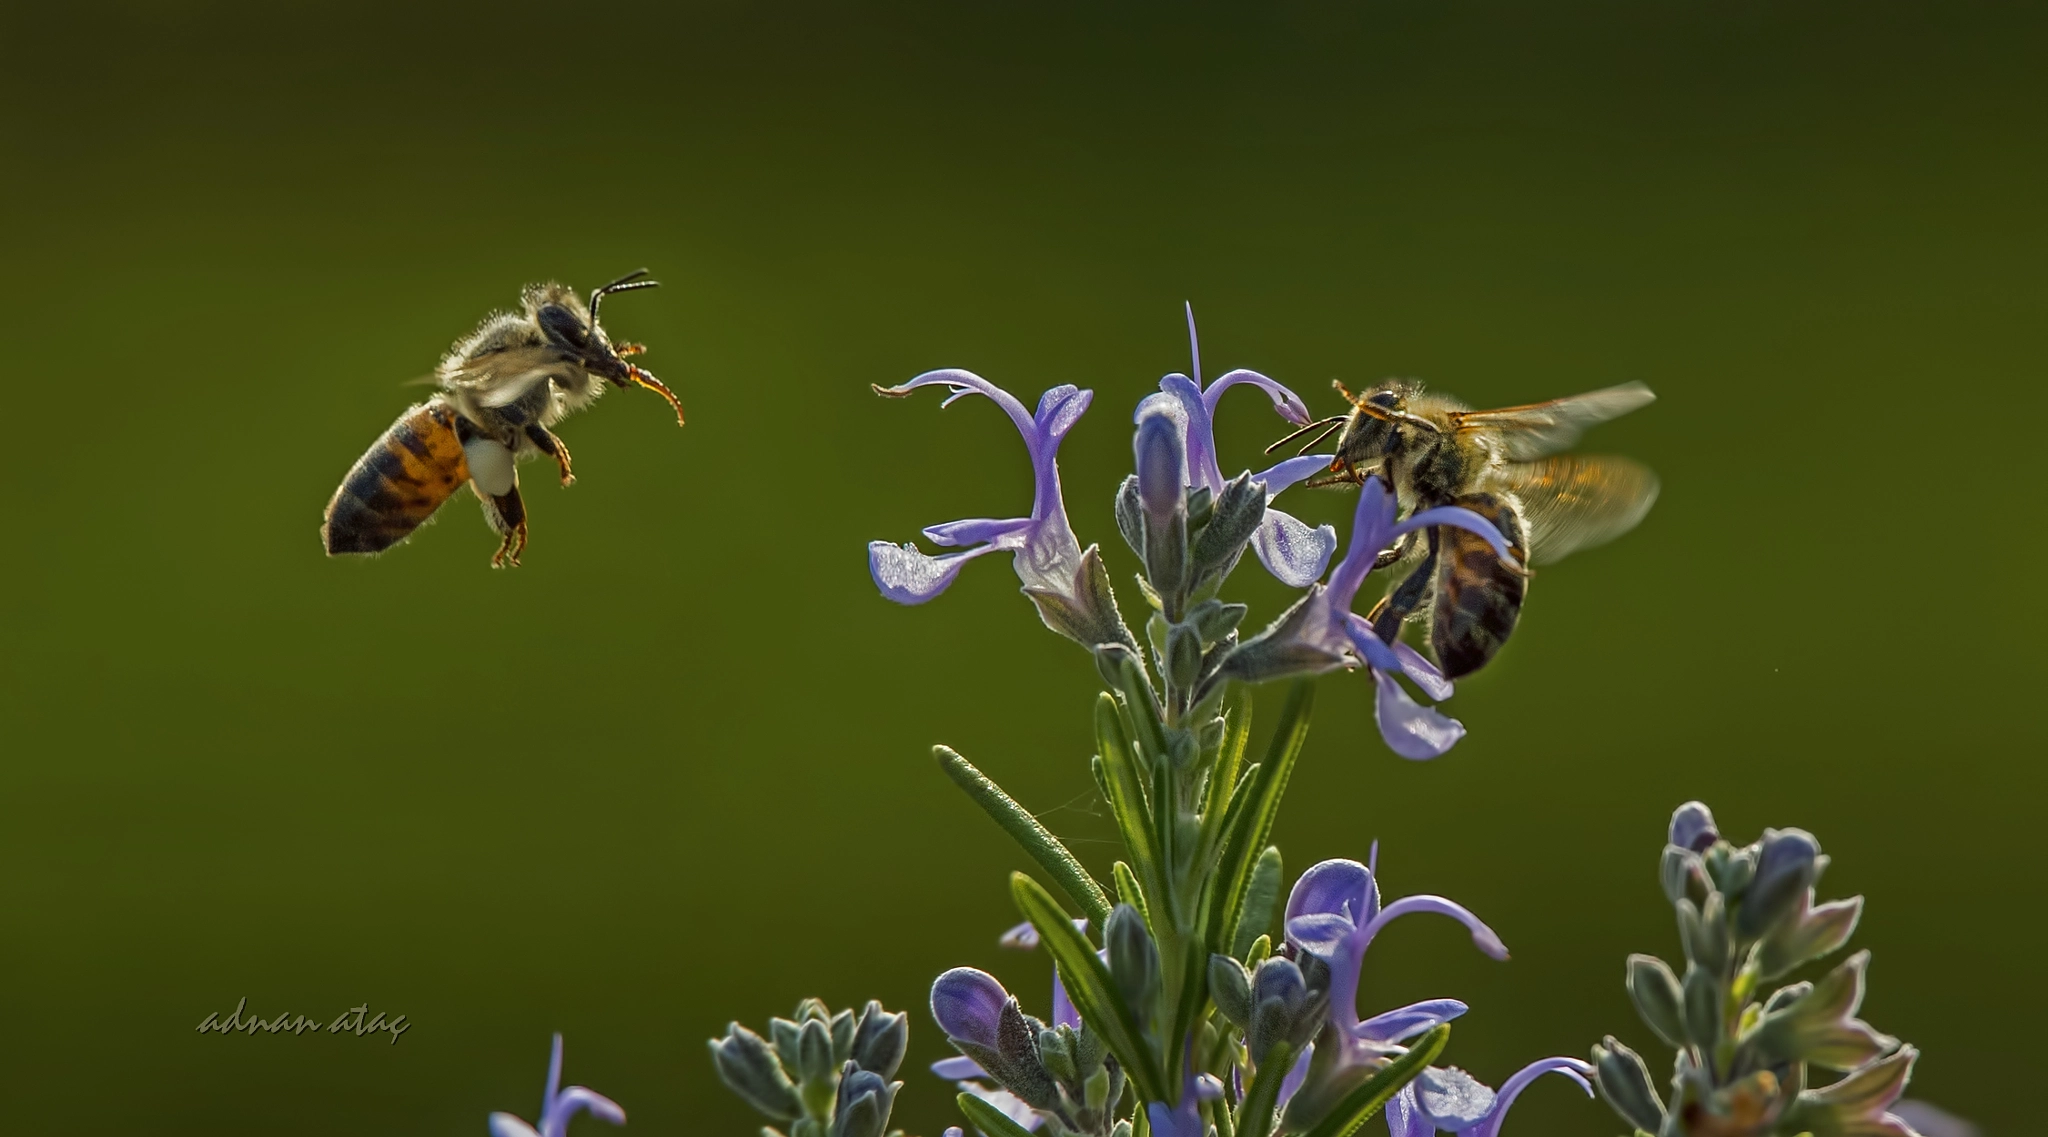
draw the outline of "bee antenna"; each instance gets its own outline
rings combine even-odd
[[[597,288],[592,291],[589,307],[592,326],[597,324],[601,302],[604,296],[613,293],[659,286],[659,281],[642,280],[651,270],[647,268],[641,268]]]

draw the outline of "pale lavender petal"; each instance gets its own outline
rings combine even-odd
[[[964,1130],[958,1126],[947,1127],[942,1137],[964,1137]]]
[[[1389,674],[1375,667],[1373,674],[1377,686],[1376,717],[1384,742],[1399,756],[1412,760],[1426,760],[1440,756],[1454,746],[1466,733],[1461,722],[1415,703]]]
[[[1200,1116],[1198,1105],[1198,1095],[1192,1063],[1184,1063],[1183,1083],[1178,1104],[1170,1108],[1162,1102],[1148,1103],[1147,1112],[1152,1133],[1158,1137],[1206,1137],[1207,1128]]]
[[[1377,672],[1400,672],[1405,670],[1402,657],[1391,647],[1378,637],[1372,626],[1364,617],[1352,612],[1346,612],[1344,618],[1344,630],[1354,649]]]
[[[1253,480],[1265,484],[1269,501],[1280,493],[1301,481],[1327,469],[1335,456],[1326,455],[1306,455],[1288,459],[1253,475]]]
[[[876,541],[869,544],[871,576],[884,597],[901,604],[912,605],[926,603],[948,588],[968,561],[996,550],[993,545],[958,553],[930,557],[909,544],[897,545],[884,541]]]
[[[1444,506],[1421,511],[1394,526],[1389,536],[1395,538],[1418,529],[1436,526],[1448,526],[1464,529],[1486,540],[1498,556],[1511,564],[1519,565],[1519,561],[1498,528],[1478,513],[1462,507]]]
[[[1055,969],[1052,988],[1052,1020],[1054,1026],[1064,1025],[1078,1029],[1082,1026],[1081,1019],[1056,969]]]
[[[546,1119],[553,1111],[560,1084],[560,1078],[563,1061],[564,1047],[563,1035],[559,1032],[555,1032],[552,1040],[550,1061],[545,1085],[542,1109],[540,1117],[544,1129],[546,1125]]]
[[[1380,478],[1372,476],[1363,481],[1354,515],[1351,540],[1344,557],[1330,578],[1329,587],[1336,607],[1348,612],[1358,591],[1379,553],[1391,545],[1397,501]]]
[[[1408,896],[1389,904],[1362,930],[1361,938],[1368,942],[1392,920],[1411,913],[1426,913],[1447,916],[1464,924],[1469,929],[1476,948],[1496,959],[1506,960],[1509,954],[1504,944],[1492,930],[1467,909],[1443,897],[1431,895]]]
[[[1009,998],[1008,993],[995,978],[976,969],[963,967],[948,970],[935,981],[931,993],[931,1008],[934,1018],[949,1037],[970,1041],[993,1049],[996,1045],[999,1020]]]
[[[1186,376],[1176,373],[1165,376],[1160,383],[1161,394],[1150,396],[1140,403],[1139,414],[1166,412],[1182,429],[1186,452],[1185,484],[1192,488],[1207,488],[1213,493],[1220,493],[1224,484],[1214,440],[1211,415],[1198,386]]]
[[[1500,1089],[1493,1107],[1486,1118],[1472,1130],[1473,1137],[1498,1137],[1505,1116],[1520,1092],[1543,1073],[1555,1072],[1564,1075],[1576,1083],[1590,1097],[1594,1092],[1588,1079],[1595,1071],[1590,1064],[1579,1059],[1567,1057],[1551,1057],[1529,1064],[1508,1079]]]
[[[1033,950],[1039,945],[1040,937],[1034,925],[1026,921],[1007,930],[999,939],[999,946],[1017,950]]]
[[[1004,538],[1018,538],[1035,524],[1031,518],[1011,519],[996,519],[978,518],[945,523],[928,527],[921,532],[939,546],[954,547],[999,541]]]
[[[611,1099],[582,1086],[571,1086],[560,1093],[543,1124],[543,1137],[566,1137],[570,1120],[577,1112],[588,1111],[592,1116],[614,1125],[623,1125],[626,1120],[625,1111]]]
[[[978,393],[996,402],[1010,418],[1028,443],[1036,432],[1034,421],[1021,402],[1004,390],[977,375],[961,369],[941,369],[924,373],[897,387],[879,389],[883,394],[899,396],[924,386],[945,385],[953,391],[942,405],[947,405],[969,393]]]
[[[933,1063],[930,1068],[932,1073],[944,1079],[957,1081],[970,1078],[987,1077],[987,1072],[973,1059],[963,1055],[942,1059]]]
[[[1387,1102],[1385,1110],[1390,1137],[1436,1137],[1437,1131],[1436,1126],[1420,1107],[1412,1080]]]
[[[1258,387],[1268,395],[1277,414],[1297,426],[1305,425],[1312,420],[1304,401],[1288,388],[1263,374],[1245,369],[1235,369],[1221,376],[1207,387],[1202,396],[1212,416],[1224,391],[1234,385],[1249,384]]]
[[[1256,556],[1273,576],[1291,588],[1306,588],[1321,577],[1337,544],[1335,530],[1330,524],[1313,528],[1289,514],[1269,507],[1250,540]]]
[[[960,1090],[974,1095],[994,1106],[1005,1115],[1028,1131],[1036,1131],[1043,1122],[1043,1117],[1020,1098],[1006,1090],[988,1087],[976,1082],[963,1081],[957,1084]]]
[[[1481,1123],[1495,1104],[1496,1096],[1493,1090],[1460,1069],[1429,1067],[1414,1082],[1417,1103],[1437,1128],[1454,1133],[1462,1132]]]
[[[1205,1073],[1198,1076],[1195,1083],[1196,1091],[1196,1097],[1201,1101],[1218,1101],[1224,1096],[1224,1086],[1221,1080],[1212,1074]]]
[[[1285,918],[1290,924],[1295,918],[1313,913],[1336,914],[1361,926],[1373,920],[1378,908],[1378,891],[1373,875],[1367,866],[1350,859],[1331,859],[1318,863],[1302,873],[1292,888],[1285,911]]]
[[[1398,641],[1391,646],[1394,654],[1398,657],[1401,673],[1407,676],[1433,700],[1440,702],[1451,697],[1454,692],[1454,685],[1434,664],[1412,647]]]
[[[488,1118],[490,1137],[540,1137],[539,1133],[530,1125],[523,1120],[512,1114],[504,1112],[494,1112]]]
[[[1352,1032],[1354,1037],[1364,1041],[1379,1043],[1399,1042],[1467,1013],[1467,1005],[1455,999],[1437,999],[1420,1002],[1378,1014],[1363,1022]]]
[[[1888,1109],[1891,1115],[1904,1122],[1923,1137],[1980,1137],[1980,1130],[1969,1122],[1927,1102],[1909,1099],[1897,1101]]]
[[[1276,1098],[1276,1106],[1283,1108],[1305,1081],[1313,1058],[1315,1047],[1312,1042],[1297,1058],[1291,1068],[1283,1079]]]

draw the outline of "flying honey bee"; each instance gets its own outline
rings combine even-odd
[[[1373,472],[1384,476],[1408,511],[1457,505],[1478,513],[1499,528],[1521,564],[1504,561],[1485,540],[1454,526],[1430,526],[1382,555],[1378,568],[1398,563],[1425,546],[1419,563],[1367,616],[1381,639],[1392,643],[1405,619],[1429,614],[1431,645],[1444,674],[1454,678],[1477,670],[1490,660],[1514,630],[1527,592],[1527,565],[1555,562],[1575,550],[1606,542],[1633,528],[1654,504],[1659,484],[1652,470],[1626,458],[1557,454],[1572,445],[1587,427],[1648,405],[1656,396],[1638,382],[1542,403],[1480,411],[1409,382],[1387,382],[1357,397],[1335,384],[1353,410],[1308,425],[1275,443],[1271,450],[1313,433],[1303,452],[1337,432],[1337,453],[1328,471],[1307,485],[1355,484]]]
[[[321,533],[327,554],[374,554],[393,546],[428,519],[466,480],[481,502],[487,522],[502,537],[492,567],[518,566],[529,528],[515,470],[518,458],[541,453],[555,460],[563,487],[574,481],[568,447],[548,428],[599,398],[606,385],[644,387],[665,397],[683,424],[683,412],[676,395],[650,373],[626,360],[646,350],[640,344],[613,344],[597,320],[601,301],[609,294],[657,286],[644,268],[594,289],[587,310],[572,289],[554,283],[527,287],[519,311],[494,314],[444,355],[432,379],[441,389],[426,402],[409,407],[352,467],[328,503]]]

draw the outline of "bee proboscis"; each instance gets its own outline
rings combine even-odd
[[[1304,452],[1335,432],[1339,442],[1329,471],[1306,484],[1357,483],[1370,472],[1382,473],[1409,511],[1451,505],[1467,507],[1496,525],[1521,563],[1506,562],[1483,540],[1455,526],[1430,527],[1382,556],[1380,568],[1411,558],[1422,545],[1421,562],[1389,592],[1368,617],[1382,640],[1393,641],[1405,619],[1430,615],[1430,643],[1445,674],[1455,679],[1488,663],[1513,631],[1527,593],[1528,565],[1555,562],[1573,551],[1609,541],[1636,526],[1658,495],[1658,478],[1646,467],[1627,458],[1562,454],[1588,427],[1642,407],[1656,398],[1644,384],[1632,383],[1547,402],[1478,411],[1410,382],[1386,382],[1357,397],[1336,383],[1352,410],[1310,424],[1275,443],[1268,451],[1310,434]]]
[[[683,424],[681,402],[657,377],[626,359],[646,350],[641,344],[613,344],[597,319],[601,302],[609,294],[657,286],[643,268],[593,290],[587,310],[572,289],[552,283],[527,287],[519,311],[493,314],[444,356],[433,377],[440,390],[424,403],[409,407],[352,467],[328,503],[321,532],[328,555],[379,553],[406,538],[466,482],[481,501],[486,519],[501,538],[492,566],[517,566],[527,541],[526,511],[519,491],[516,461],[540,453],[556,461],[562,486],[573,483],[569,450],[548,428],[601,396],[606,385],[644,387],[665,397]]]

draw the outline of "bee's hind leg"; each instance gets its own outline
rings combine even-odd
[[[527,519],[519,489],[515,483],[506,493],[499,495],[487,495],[472,483],[472,487],[481,500],[485,516],[492,528],[501,535],[501,545],[492,558],[492,568],[519,567],[521,555],[527,543]]]
[[[1399,636],[1401,625],[1408,617],[1418,611],[1429,596],[1436,574],[1439,551],[1437,528],[1427,528],[1428,552],[1416,568],[1376,605],[1367,618],[1375,633],[1382,641],[1390,644]]]
[[[575,481],[571,466],[571,457],[565,442],[537,423],[525,426],[525,433],[538,449],[554,459],[558,466],[561,486],[567,487]]]

